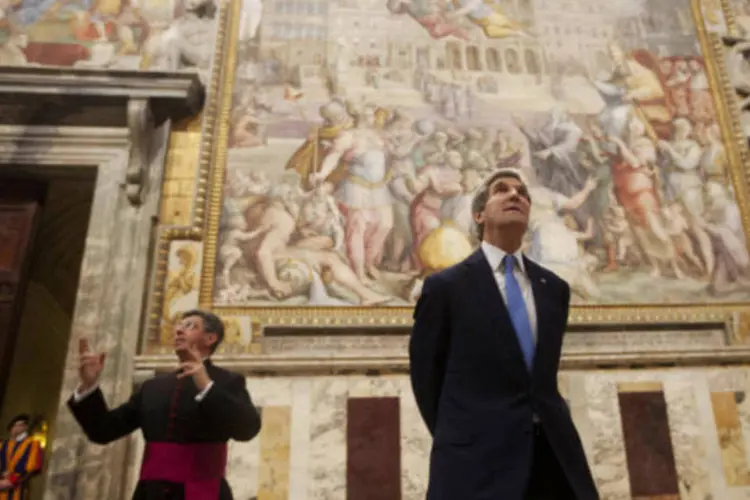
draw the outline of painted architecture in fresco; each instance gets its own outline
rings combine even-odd
[[[240,31],[214,289],[214,305],[251,306],[409,305],[415,301],[423,276],[462,260],[475,246],[470,210],[471,196],[484,177],[497,167],[517,167],[530,179],[533,204],[526,254],[570,281],[575,303],[604,304],[732,302],[750,299],[748,251],[704,63],[689,2],[570,0],[452,0],[266,0],[245,2]]]
[[[737,27],[740,33],[746,36],[750,31],[750,3],[746,0],[732,0],[730,3],[735,16]]]
[[[217,9],[212,0],[12,0],[3,4],[0,14],[0,65],[8,66],[31,65],[74,67],[104,69],[193,69],[208,71],[213,51],[216,28],[215,15]]]

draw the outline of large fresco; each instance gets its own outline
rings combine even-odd
[[[213,305],[226,307],[407,306],[414,303],[425,275],[460,261],[475,248],[470,206],[474,190],[496,167],[516,167],[530,180],[533,205],[525,253],[570,282],[576,304],[678,304],[733,303],[750,299],[750,260],[733,180],[729,137],[724,142],[710,83],[712,71],[702,53],[693,8],[688,1],[510,0],[248,0],[243,3],[239,24],[221,213],[214,254]]]
[[[3,3],[0,9],[0,66],[55,66],[102,69],[159,70],[191,69],[203,73],[209,70],[216,34],[216,18],[217,6],[212,0],[11,0]]]
[[[735,22],[735,28],[738,33],[744,36],[750,35],[750,3],[746,0],[732,0],[730,3],[734,16]]]

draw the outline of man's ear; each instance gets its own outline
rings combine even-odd
[[[209,332],[205,332],[206,338],[206,346],[211,347],[215,345],[217,343],[218,339],[218,335],[215,333]]]
[[[478,224],[482,224],[484,219],[483,210],[482,212],[478,212],[473,214],[473,218],[476,223]]]

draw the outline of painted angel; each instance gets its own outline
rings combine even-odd
[[[469,40],[465,31],[453,21],[453,17],[446,14],[437,2],[433,0],[387,0],[387,6],[388,10],[393,13],[399,15],[406,14],[419,23],[428,33],[434,39],[439,39],[450,36],[454,36],[464,40]]]
[[[478,26],[488,38],[503,38],[519,36],[522,37],[530,37],[521,24],[504,13],[499,5],[493,0],[451,0],[455,8],[450,14],[450,18],[466,17],[474,24]]]

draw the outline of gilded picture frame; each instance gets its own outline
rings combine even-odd
[[[194,180],[195,195],[189,224],[161,227],[157,249],[154,276],[154,289],[150,298],[148,326],[141,350],[146,354],[166,353],[169,349],[165,324],[165,297],[168,293],[168,276],[177,252],[184,256],[186,251],[177,249],[175,243],[194,242],[200,244],[200,265],[196,264],[197,253],[181,262],[195,264],[190,298],[186,303],[211,310],[241,326],[236,335],[245,339],[235,348],[227,348],[229,354],[262,354],[261,339],[268,328],[308,330],[323,327],[330,333],[340,329],[350,335],[358,329],[405,330],[411,323],[412,305],[384,306],[237,306],[216,303],[215,291],[218,255],[220,251],[220,231],[227,165],[239,39],[244,7],[242,0],[233,0],[221,6],[216,49],[207,106],[202,116],[202,128],[195,140],[200,142]],[[750,215],[748,174],[750,167],[750,152],[741,130],[737,100],[727,72],[722,34],[736,32],[734,13],[727,0],[715,5],[697,0],[690,0],[690,10],[712,95],[716,116],[728,159],[728,174],[733,184],[736,203],[739,207],[745,234],[750,234]],[[724,325],[733,342],[742,343],[750,332],[750,303],[743,301],[726,302],[595,304],[575,303],[571,310],[570,324],[574,326],[611,328],[636,324],[650,324],[658,328],[680,325]],[[706,8],[720,8],[723,24],[718,28],[707,27]],[[178,125],[172,136],[183,132]]]

